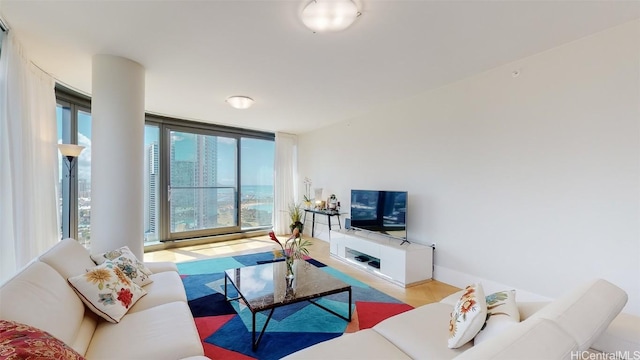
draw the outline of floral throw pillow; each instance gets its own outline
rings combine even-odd
[[[112,261],[130,278],[139,286],[143,286],[153,282],[150,276],[153,273],[140,261],[136,257],[126,245],[116,250],[96,255],[91,255],[92,260],[99,265],[108,260]]]
[[[511,326],[520,322],[520,316],[515,297],[516,293],[515,290],[508,290],[494,293],[486,296],[487,308],[488,314],[486,324],[482,330],[478,333],[474,339],[474,344],[477,345],[484,341],[501,333]]]
[[[485,296],[481,284],[475,284],[466,287],[463,294],[454,307],[450,320],[448,346],[450,348],[458,348],[474,338],[483,326],[485,322],[487,314],[487,308]]]
[[[44,331],[31,326],[8,320],[0,320],[0,359],[48,359],[71,360],[84,360],[84,358],[74,350],[63,342]]]
[[[110,322],[117,323],[140,298],[148,293],[135,283],[114,263],[110,261],[107,261],[102,264],[90,269],[84,274],[69,278],[68,281],[84,303],[98,315]]]

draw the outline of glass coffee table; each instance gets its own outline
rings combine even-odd
[[[350,285],[334,277],[303,260],[296,260],[294,264],[295,279],[286,279],[286,264],[282,261],[226,270],[225,275],[224,293],[227,301],[242,300],[252,313],[252,347],[255,351],[276,308],[300,302],[307,301],[320,308],[349,322],[351,321],[352,311],[352,290]],[[348,291],[348,315],[344,316],[314,301],[321,297]],[[265,310],[270,310],[265,323],[256,340],[256,314]],[[237,291],[239,297],[229,298],[227,289],[229,281]]]

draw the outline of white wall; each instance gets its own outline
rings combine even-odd
[[[313,180],[313,187],[323,187],[325,196],[334,192],[348,211],[350,189],[409,190],[408,228],[410,241],[427,244],[436,243],[436,279],[462,286],[471,279],[485,279],[492,283],[516,288],[546,297],[557,297],[575,284],[597,277],[605,278],[625,289],[630,297],[626,312],[640,313],[640,22],[635,21],[521,60],[401,102],[381,107],[363,116],[300,136],[300,183],[306,175]],[[518,77],[511,76],[515,69],[521,70]]]

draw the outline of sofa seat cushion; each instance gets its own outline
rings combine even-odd
[[[6,320],[0,320],[0,358],[5,359],[49,359],[72,360],[85,360],[82,356],[63,342],[44,331],[28,325]]]
[[[381,335],[375,331],[370,329],[366,329],[354,333],[346,334],[328,341],[320,343],[297,352],[283,358],[288,360],[297,359],[313,360],[314,359],[322,360],[334,358],[343,360],[370,359],[391,359],[398,360],[411,358],[408,356]]]
[[[85,312],[85,306],[63,277],[52,267],[42,262],[36,261],[26,267],[9,281],[0,287],[0,318],[30,325],[45,331],[68,344],[72,344],[83,320]]]
[[[156,306],[177,301],[187,302],[186,294],[183,283],[178,273],[170,271],[167,272],[155,273],[150,276],[153,282],[143,287],[143,289],[148,293],[138,301],[128,312],[132,313],[150,308]]]
[[[169,271],[178,272],[178,269],[176,264],[171,262],[144,262],[145,266],[154,274],[162,272],[167,272]]]
[[[580,351],[587,350],[591,345],[606,329],[623,308],[627,301],[627,294],[622,289],[603,279],[597,279],[577,287],[568,293],[549,304],[531,316],[531,318],[544,318],[555,322],[576,340]]]
[[[78,331],[73,343],[68,344],[76,351],[81,354],[85,354],[87,350],[92,337],[95,330],[99,321],[103,321],[100,317],[88,309],[86,309],[84,318]]]
[[[431,303],[394,316],[379,323],[373,329],[391,342],[410,357],[414,359],[450,359],[455,357],[471,347],[471,343],[466,343],[462,347],[455,349],[448,348],[449,328],[450,315],[453,309],[451,305],[443,303]]]
[[[571,355],[576,353],[578,346],[575,340],[555,323],[545,319],[529,319],[510,328],[499,336],[491,338],[479,345],[473,347],[456,358],[456,360],[474,360],[478,359],[489,360],[510,360],[517,359],[521,360],[560,359],[573,359]]]
[[[185,302],[174,302],[156,306],[145,310],[127,314],[118,324],[102,322],[98,325],[86,354],[86,358],[94,360],[107,359],[177,359],[204,354],[202,344],[188,306]]]

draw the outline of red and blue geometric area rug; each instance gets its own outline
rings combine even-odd
[[[412,309],[412,307],[318,261],[308,258],[307,262],[315,266],[352,286],[352,321],[349,323],[307,302],[298,303],[276,308],[260,343],[256,350],[252,351],[251,313],[244,305],[237,301],[227,302],[224,295],[224,270],[254,265],[273,260],[272,251],[253,254],[193,261],[177,264],[185,287],[189,305],[202,341],[206,356],[212,359],[279,359],[294,352],[310,346],[339,336],[346,332],[353,332],[372,327],[386,318]],[[320,298],[319,303],[339,313],[348,313],[348,293],[341,293]],[[261,329],[266,319],[267,314],[259,314],[256,318],[256,329]],[[231,286],[229,286],[229,297],[235,296]]]

